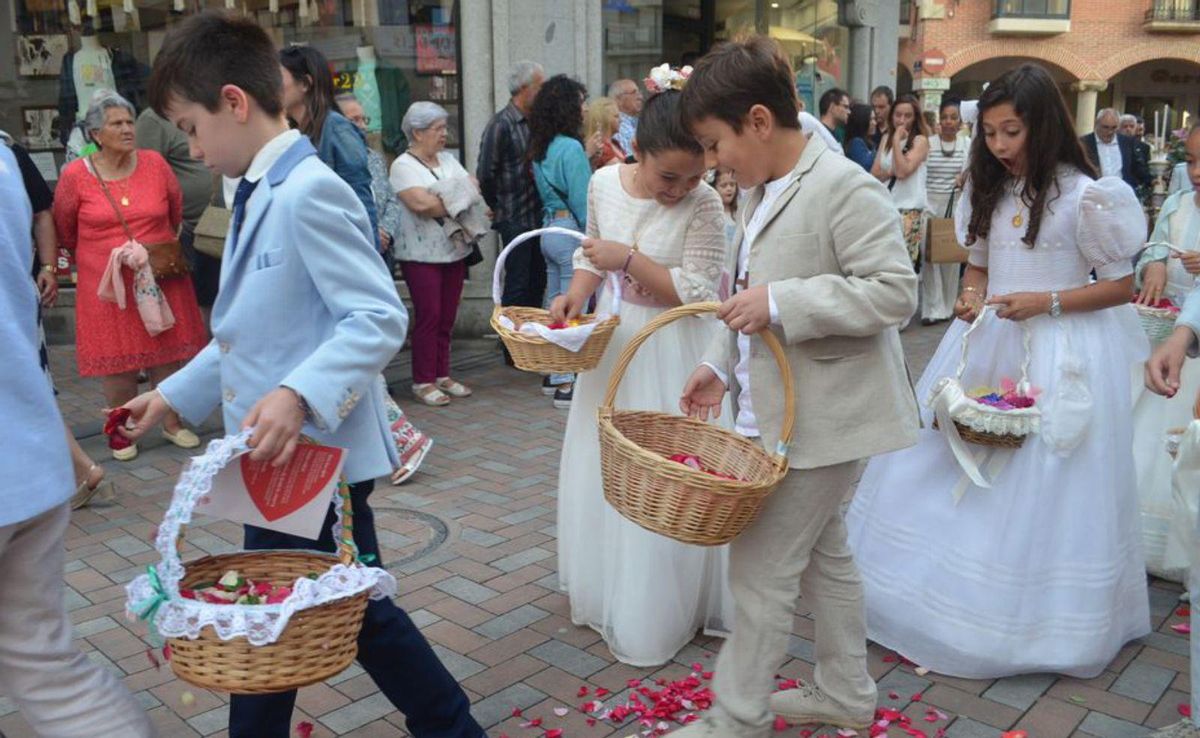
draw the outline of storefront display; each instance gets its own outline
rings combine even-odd
[[[14,63],[0,66],[0,128],[32,151],[54,158],[57,168],[65,163],[76,124],[82,121],[92,95],[99,89],[114,89],[141,111],[146,105],[146,83],[155,56],[168,29],[186,16],[211,7],[247,14],[268,30],[279,45],[309,44],[329,58],[338,92],[352,92],[363,104],[368,120],[369,142],[393,157],[407,145],[399,123],[412,100],[436,100],[451,113],[447,148],[461,157],[461,89],[456,0],[0,0],[0,10],[13,21],[0,31],[0,51]]]

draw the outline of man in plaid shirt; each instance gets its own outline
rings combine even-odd
[[[541,226],[542,204],[538,195],[527,156],[529,140],[529,126],[526,117],[544,79],[544,69],[534,61],[519,61],[510,70],[508,81],[511,99],[508,105],[494,115],[483,133],[477,170],[477,175],[484,198],[494,212],[493,228],[498,231],[503,242],[507,243],[520,234]],[[503,294],[503,304],[532,307],[541,307],[545,286],[545,265],[537,239],[531,239],[515,249],[507,258]]]

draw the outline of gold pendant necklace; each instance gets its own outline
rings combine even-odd
[[[1024,222],[1023,213],[1023,208],[1024,204],[1022,199],[1018,196],[1018,206],[1017,213],[1012,217],[1011,222],[1014,228],[1021,228]]]

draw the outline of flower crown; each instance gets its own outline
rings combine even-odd
[[[691,66],[685,66],[680,69],[674,69],[667,62],[659,66],[651,69],[648,76],[644,80],[644,86],[652,95],[671,90],[682,90],[690,76],[693,70]]]

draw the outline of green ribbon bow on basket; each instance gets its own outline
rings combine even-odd
[[[160,648],[165,641],[159,633],[155,623],[155,618],[161,605],[167,602],[169,598],[162,585],[155,566],[151,565],[146,568],[153,593],[148,597],[134,604],[133,608],[140,620],[147,622],[149,638],[152,645]]]

